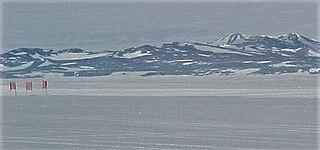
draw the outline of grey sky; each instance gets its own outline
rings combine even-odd
[[[278,35],[295,32],[317,40],[317,4],[314,2],[297,3],[293,2],[272,3],[258,2],[224,2],[180,3],[69,3],[63,3],[4,3],[3,8],[3,46],[5,51],[15,48],[22,47],[65,48],[77,47],[89,50],[120,49],[147,44],[158,45],[168,42],[181,41],[185,41],[208,42],[233,32],[256,35],[264,34],[267,35]]]

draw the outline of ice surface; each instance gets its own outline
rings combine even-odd
[[[159,76],[144,77],[138,76],[146,73],[147,72],[133,73],[127,72],[125,76],[119,73],[104,77],[62,77],[55,74],[49,75],[45,78],[48,80],[50,89],[49,90],[51,95],[88,95],[92,96],[96,95],[103,96],[238,96],[264,98],[273,97],[297,98],[301,97],[308,98],[316,98],[318,86],[317,84],[318,76],[314,75],[309,75],[301,73],[297,74],[270,76],[253,75],[249,76],[240,75],[226,76]],[[7,89],[8,83],[13,80],[17,82],[18,87],[24,88],[24,86],[26,79],[3,79],[3,86],[6,87],[0,94],[4,96],[11,95]],[[30,79],[35,82],[34,93],[36,95],[41,95],[42,90],[39,87],[41,79]],[[18,91],[18,94],[25,94],[24,91]]]
[[[26,98],[20,97],[4,97],[3,145],[5,149],[218,149],[316,149],[319,129],[317,123],[317,99],[299,98],[245,98],[226,96],[228,97],[158,97],[146,96],[122,97],[104,96],[100,97],[72,96],[31,96]]]
[[[48,95],[44,97],[40,85],[41,79],[27,79],[34,82],[34,93],[26,95],[24,88],[25,79],[3,79],[2,85],[3,121],[2,127],[3,133],[3,144],[5,149],[215,149],[219,150],[226,149],[317,149],[319,131],[318,118],[318,76],[302,74],[255,76],[236,75],[232,76],[206,76],[202,77],[182,76],[165,76],[143,77],[132,74],[114,74],[108,77],[80,78],[64,78],[53,75],[47,77],[49,85]],[[18,82],[18,96],[10,96],[8,89],[8,82],[14,80]]]

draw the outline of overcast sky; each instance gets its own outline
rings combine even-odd
[[[273,2],[269,3],[261,2],[250,2],[232,2],[172,3],[157,3],[153,2],[149,3],[98,3],[68,3],[64,2],[60,3],[3,3],[3,47],[5,51],[16,48],[23,47],[62,48],[70,48],[75,47],[90,50],[115,50],[148,44],[157,45],[179,41],[209,42],[233,32],[255,35],[278,35],[295,32],[317,40],[317,16],[318,18],[317,5],[315,2],[285,2],[279,3]]]

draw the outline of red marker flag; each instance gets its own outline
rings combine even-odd
[[[15,91],[17,89],[16,82],[10,82],[9,85],[9,89],[12,90],[14,89]]]
[[[26,90],[32,90],[32,82],[26,82]]]
[[[48,84],[46,80],[42,80],[42,88],[44,89],[48,89]]]

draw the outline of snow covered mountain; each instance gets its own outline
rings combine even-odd
[[[233,33],[215,41],[206,43],[183,42],[176,42],[169,44],[164,44],[160,47],[147,45],[138,47],[134,47],[118,51],[105,51],[96,53],[79,49],[66,49],[62,50],[31,48],[21,48],[9,51],[0,55],[0,65],[1,69],[0,74],[2,78],[29,77],[39,77],[44,76],[48,73],[57,73],[66,76],[102,76],[109,75],[116,72],[144,72],[143,76],[158,75],[196,75],[196,76],[217,74],[222,75],[234,74],[240,72],[247,74],[276,74],[302,72],[307,72],[311,74],[316,74],[320,73],[320,43],[316,41],[294,33],[283,35],[278,37],[266,36],[251,36],[237,33]]]

